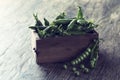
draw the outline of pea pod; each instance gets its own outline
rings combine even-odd
[[[79,19],[78,18],[77,23],[79,23],[83,28],[88,26],[88,22],[84,19]]]
[[[79,5],[78,10],[77,17],[78,19],[83,18],[83,15],[81,7]]]
[[[59,13],[61,14],[57,16],[56,19],[56,20],[60,19],[64,19],[65,17],[65,13],[63,12],[64,13]]]
[[[91,51],[91,55],[90,58],[91,60],[94,56],[94,51],[97,46],[99,42],[99,40],[96,40],[95,45],[94,43],[93,47]]]
[[[37,29],[38,33],[38,36],[39,34],[40,38],[43,38],[45,34],[46,33],[41,30]]]
[[[75,19],[73,19],[69,24],[67,28],[67,30],[69,30],[73,29],[75,25],[77,20]]]
[[[37,15],[33,14],[34,18],[35,18],[36,22],[35,26],[43,26],[42,22],[39,20],[37,14],[35,14]]]
[[[53,21],[53,24],[58,25],[60,25],[63,24],[61,25],[68,24],[73,20],[71,19],[61,19]]]
[[[49,26],[49,21],[45,18],[44,17],[44,22],[45,26]]]
[[[38,33],[38,30],[42,30],[46,28],[47,27],[41,26],[30,26],[29,28],[33,30],[36,30],[34,31]]]
[[[33,30],[37,31],[37,30],[36,26],[30,26],[29,28]]]

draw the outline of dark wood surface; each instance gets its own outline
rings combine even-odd
[[[0,52],[0,80],[120,80],[120,0],[0,0]],[[73,17],[76,13],[75,12],[77,8],[75,8],[79,5],[82,5],[80,6],[84,8],[83,12],[85,13],[87,20],[92,19],[97,23],[100,25],[96,30],[97,30],[101,38],[105,39],[104,40],[103,42],[100,42],[100,51],[98,63],[96,68],[88,74],[82,74],[78,77],[74,76],[72,72],[64,70],[60,67],[63,65],[59,64],[37,65],[35,60],[35,56],[32,52],[31,41],[31,33],[29,29],[28,30],[28,26],[33,25],[34,25],[34,20],[32,16],[33,13],[38,12],[40,18],[43,22],[43,18],[45,17],[50,21],[51,21],[61,12],[65,11],[68,15],[69,17]]]

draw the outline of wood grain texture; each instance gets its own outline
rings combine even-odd
[[[0,0],[0,80],[120,80],[120,0]],[[66,71],[61,68],[62,64],[54,64],[42,65],[38,66],[35,61],[35,56],[32,52],[31,45],[31,33],[29,29],[28,30],[28,26],[33,25],[34,25],[34,20],[32,16],[33,13],[38,12],[39,16],[43,23],[43,18],[45,17],[50,21],[51,21],[61,12],[65,11],[68,15],[69,17],[73,17],[76,13],[77,9],[76,7],[79,5],[84,8],[83,9],[84,14],[85,12],[85,16],[89,21],[89,19],[93,19],[94,21],[100,25],[96,30],[97,30],[101,38],[105,39],[104,40],[104,41],[100,43],[100,55],[98,63],[96,68],[88,74],[82,74],[82,72],[80,77],[78,77],[74,76],[72,72]]]

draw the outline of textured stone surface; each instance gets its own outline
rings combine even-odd
[[[120,28],[120,0],[0,0],[0,52],[0,80],[120,80]],[[35,62],[35,58],[32,52],[31,47],[31,35],[30,31],[27,27],[34,24],[34,20],[32,16],[33,13],[38,12],[39,16],[41,20],[45,17],[49,20],[52,21],[59,13],[63,11],[67,13],[69,17],[73,17],[76,13],[74,12],[78,9],[76,8],[79,4],[82,8],[83,6],[83,11],[86,16],[85,16],[88,20],[91,19],[95,21],[95,23],[99,24],[100,26],[96,29],[101,37],[105,41],[100,43],[100,56],[96,69],[95,69],[88,74],[83,74],[82,73],[80,77],[75,77],[71,72],[67,71],[61,69],[61,64],[49,65],[42,65],[38,66]]]

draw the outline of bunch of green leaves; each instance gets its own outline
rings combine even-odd
[[[93,24],[95,23],[89,22],[86,20],[85,19],[83,16],[83,14],[81,8],[82,7],[78,7],[78,9],[77,16],[73,18],[66,18],[66,16],[64,12],[57,16],[55,20],[51,23],[49,23],[49,22],[45,17],[44,20],[44,24],[42,24],[42,23],[38,18],[37,14],[33,14],[34,18],[35,18],[36,22],[35,26],[31,26],[28,28],[30,28],[36,31],[38,34],[40,38],[53,37],[59,36],[72,35],[79,35],[83,34],[90,33],[94,32],[94,27],[95,29],[98,25]]]

